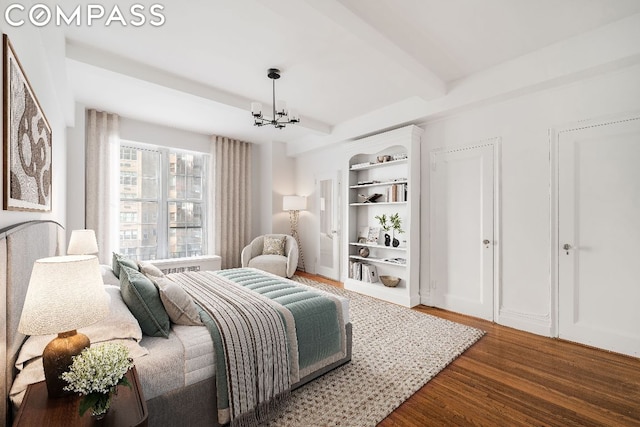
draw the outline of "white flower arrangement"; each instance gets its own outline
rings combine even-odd
[[[110,395],[115,392],[118,385],[130,386],[125,376],[128,370],[133,367],[133,362],[129,355],[129,350],[123,345],[119,343],[105,343],[105,344],[84,349],[79,355],[73,357],[73,362],[68,372],[62,373],[61,378],[70,384],[63,389],[76,392],[86,396],[80,404],[80,415],[82,416],[87,409],[94,408],[94,415],[97,409],[103,409],[105,413],[109,406]]]

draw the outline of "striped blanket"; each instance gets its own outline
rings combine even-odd
[[[219,423],[230,422],[233,427],[254,426],[268,419],[269,412],[289,395],[291,384],[297,380],[297,354],[297,342],[295,336],[295,325],[291,313],[278,304],[265,297],[208,272],[173,274],[170,278],[179,283],[198,303],[214,323],[216,328],[210,328],[216,350],[216,378],[218,389]]]

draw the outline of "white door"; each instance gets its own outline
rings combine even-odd
[[[558,285],[559,294],[558,314],[560,338],[635,356],[640,356],[640,120],[629,120],[615,123],[562,132],[558,136]]]
[[[493,144],[456,150],[431,153],[431,245],[430,249],[431,265],[431,283],[432,303],[437,307],[493,321],[494,233],[494,150]]]
[[[316,180],[316,193],[318,197],[317,201],[319,224],[318,236],[319,242],[317,264],[317,273],[325,277],[335,280],[339,280],[339,253],[338,212],[339,208],[338,191],[339,185],[338,178],[338,172],[334,172],[326,175],[319,175]]]

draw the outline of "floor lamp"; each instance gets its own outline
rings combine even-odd
[[[283,210],[289,211],[291,231],[291,236],[294,237],[298,245],[299,255],[299,259],[302,267],[300,269],[305,272],[305,266],[302,247],[299,239],[298,230],[299,211],[306,209],[306,197],[293,195],[291,196],[283,196]]]

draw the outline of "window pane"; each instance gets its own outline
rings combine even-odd
[[[187,183],[186,188],[186,198],[191,199],[202,200],[202,177],[188,176],[186,183]]]
[[[169,199],[185,199],[185,189],[186,185],[185,184],[186,180],[185,176],[181,176],[171,175],[169,179]]]
[[[160,153],[146,150],[141,150],[140,152],[142,159],[140,167],[142,176],[141,191],[141,197],[146,199],[149,198],[157,199],[159,194]]]
[[[165,148],[150,149],[132,146],[122,146],[120,150],[120,252],[138,260],[193,256],[206,254],[206,221],[203,213],[206,207],[205,179],[208,155],[174,151]]]
[[[158,199],[160,152],[145,150],[139,150],[128,147],[121,147],[120,152],[120,199]]]
[[[202,255],[204,251],[202,207],[200,203],[184,202],[168,202],[169,222],[169,257],[180,257]]]
[[[124,200],[120,202],[120,237],[119,242],[120,252],[135,259],[140,260],[156,259],[158,248],[157,233],[158,211],[159,202],[145,202]]]

